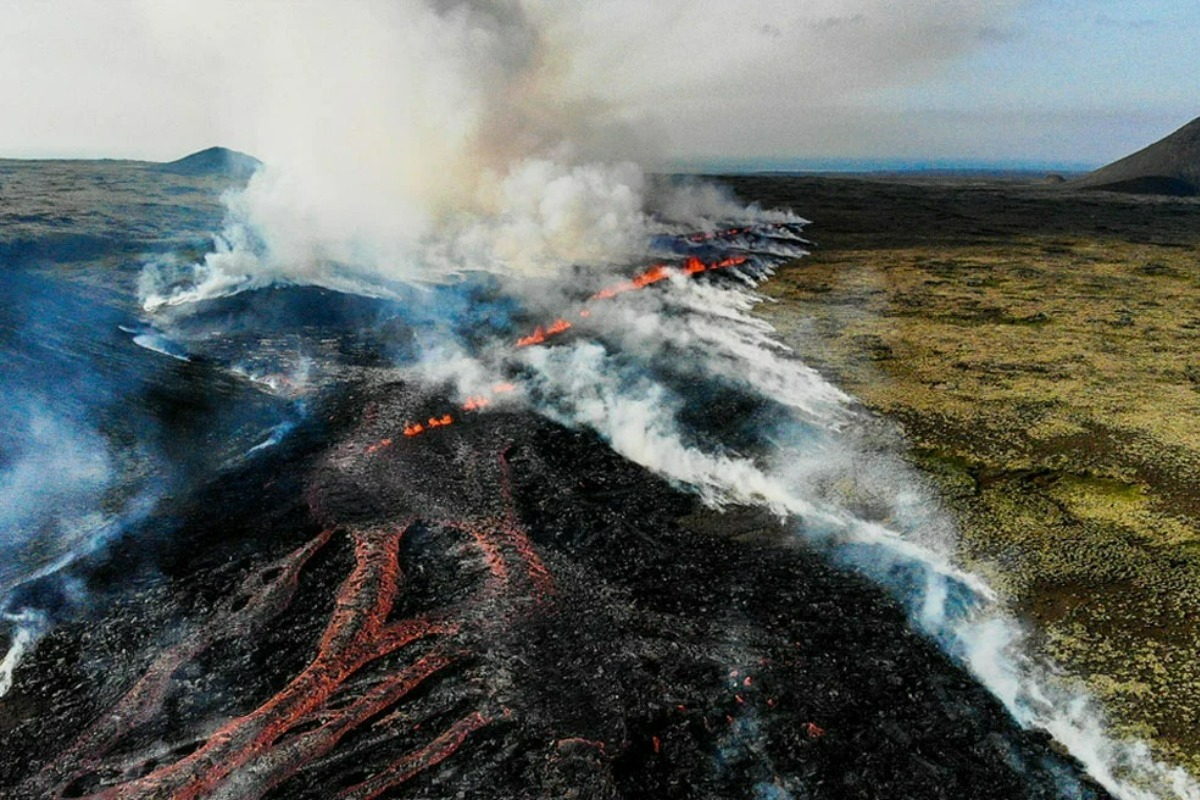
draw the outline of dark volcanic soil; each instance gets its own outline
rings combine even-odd
[[[57,628],[22,666],[0,722],[0,783],[7,797],[558,797],[865,798],[1060,797],[1076,790],[1080,771],[1039,736],[1022,732],[975,682],[909,628],[899,607],[861,579],[835,570],[768,523],[758,536],[734,538],[703,532],[679,520],[701,512],[695,500],[618,457],[591,435],[564,429],[526,413],[490,413],[409,440],[398,434],[404,419],[437,406],[397,383],[353,391],[293,440],[288,450],[221,481],[176,509],[180,527],[168,536],[132,536],[96,563],[89,588],[137,586],[133,593],[113,593],[91,619]],[[1080,796],[1105,796],[1084,780]]]

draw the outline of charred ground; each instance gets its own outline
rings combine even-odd
[[[367,451],[412,415],[438,403],[404,384],[353,387],[273,458],[218,481],[177,508],[170,536],[129,538],[97,562],[88,584],[139,587],[116,593],[93,618],[56,629],[30,659],[0,721],[6,757],[0,782],[11,796],[181,796],[190,791],[276,797],[963,797],[986,785],[993,797],[1058,797],[1080,771],[1039,736],[1020,731],[992,698],[930,643],[910,631],[901,608],[861,578],[835,570],[772,523],[751,515],[713,516],[694,499],[622,459],[592,435],[563,428],[525,412],[497,412],[383,450]],[[319,703],[289,716],[279,698],[327,652],[364,646],[373,614],[383,629],[422,620],[445,627],[359,661]],[[268,732],[239,757],[219,729],[260,714]],[[362,560],[367,550],[374,563],[396,564],[396,594],[377,606],[389,577]],[[316,738],[334,719],[346,727],[328,748]],[[390,684],[395,694],[370,708],[355,704]],[[336,642],[339,614],[353,635]],[[223,772],[221,759],[239,760],[240,770]],[[406,688],[394,680],[407,672],[417,682]]]

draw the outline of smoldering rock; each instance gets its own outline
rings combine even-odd
[[[315,534],[309,503],[328,524],[385,530],[419,518],[400,551],[406,584],[393,614],[397,620],[433,612],[470,597],[488,567],[443,526],[513,513],[553,581],[553,593],[539,601],[533,581],[474,605],[458,662],[267,792],[268,797],[321,797],[371,778],[475,708],[492,721],[465,738],[457,752],[411,776],[396,796],[614,797],[963,797],[986,785],[994,797],[1060,797],[1066,784],[1086,798],[1107,796],[1042,739],[1020,730],[994,699],[931,643],[911,631],[901,608],[861,577],[841,572],[766,520],[729,525],[743,535],[725,536],[721,518],[698,507],[697,501],[621,458],[590,434],[564,429],[526,413],[493,413],[426,434],[420,445],[362,454],[430,400],[398,383],[370,390],[374,413],[368,421],[352,406],[333,410],[333,441],[285,454],[218,482],[183,510],[183,533],[155,559],[154,591],[115,604],[88,625],[64,625],[30,658],[0,732],[8,758],[0,782],[18,793],[72,748],[71,740],[103,714],[169,643],[194,641],[247,580],[273,580],[276,558]],[[161,703],[72,778],[73,792],[98,791],[186,758],[213,726],[257,708],[289,683],[310,661],[355,558],[345,540],[336,536],[303,567],[291,607],[258,622],[255,635],[226,638],[179,665]],[[343,689],[345,704],[431,651],[423,645],[377,664]],[[224,511],[218,520],[203,511],[216,502]],[[329,453],[359,453],[346,465]]]

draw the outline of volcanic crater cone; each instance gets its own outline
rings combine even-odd
[[[1200,194],[1200,118],[1197,118],[1168,136],[1145,148],[1097,170],[1069,184],[1074,187],[1131,193],[1182,196],[1194,196]]]
[[[195,177],[204,176],[221,176],[240,181],[248,180],[263,164],[252,156],[223,147],[215,146],[188,155],[174,161],[153,165],[156,171],[172,174]]]

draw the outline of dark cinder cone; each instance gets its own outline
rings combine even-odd
[[[1149,146],[1070,183],[1073,187],[1156,195],[1192,196],[1200,194],[1200,118],[1197,118],[1168,136]]]
[[[240,152],[221,147],[212,147],[171,162],[155,165],[155,169],[167,173],[197,177],[212,175],[217,175],[240,179],[247,179],[262,165],[258,159]]]

